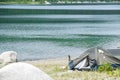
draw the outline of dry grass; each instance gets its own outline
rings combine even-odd
[[[85,71],[79,72],[81,71],[72,71],[68,70],[66,66],[67,66],[67,62],[68,63],[66,59],[61,59],[63,60],[59,59],[54,59],[52,60],[47,60],[33,61],[27,61],[27,63],[29,63],[33,65],[34,65],[42,70],[52,77],[54,80],[120,80],[120,77],[118,77],[110,76],[105,73],[101,73],[94,71],[88,71],[90,72]]]

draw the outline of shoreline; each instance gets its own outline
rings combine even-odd
[[[29,63],[34,65],[41,64],[61,64],[65,65],[66,64],[67,66],[68,62],[68,59],[66,58],[53,58],[51,59],[45,59],[33,60],[29,60],[21,61],[19,62],[24,62]]]

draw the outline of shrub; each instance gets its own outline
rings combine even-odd
[[[114,76],[119,77],[120,77],[120,69],[116,69],[113,73]]]
[[[102,65],[98,68],[98,71],[100,72],[113,71],[114,70],[110,63],[106,63]]]
[[[102,65],[98,68],[99,73],[100,72],[105,72],[110,76],[120,77],[120,69],[118,69],[114,70],[114,69],[111,65],[110,63],[107,63]]]

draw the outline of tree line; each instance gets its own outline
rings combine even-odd
[[[89,2],[120,2],[120,0],[0,0],[0,2],[25,2],[23,3],[32,2],[38,2],[42,4],[48,3],[52,3],[50,4],[55,3],[67,3],[65,4],[70,3],[76,3]]]

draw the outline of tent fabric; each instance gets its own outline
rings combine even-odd
[[[97,65],[101,65],[105,63],[116,64],[120,64],[120,59],[119,58],[114,55],[116,55],[113,50],[106,50],[100,47],[94,47],[96,48],[91,48],[86,51],[77,58],[73,60],[70,61],[69,65],[70,69],[74,69],[72,70],[77,69],[82,69],[84,67],[90,67],[88,66],[92,67]],[[117,51],[117,56],[118,56],[118,52]],[[118,51],[120,50],[116,50]]]
[[[83,60],[74,67],[77,68],[81,69],[81,68],[86,66],[87,60],[87,58],[86,58]]]
[[[107,49],[111,54],[119,59],[120,59],[120,49]]]

